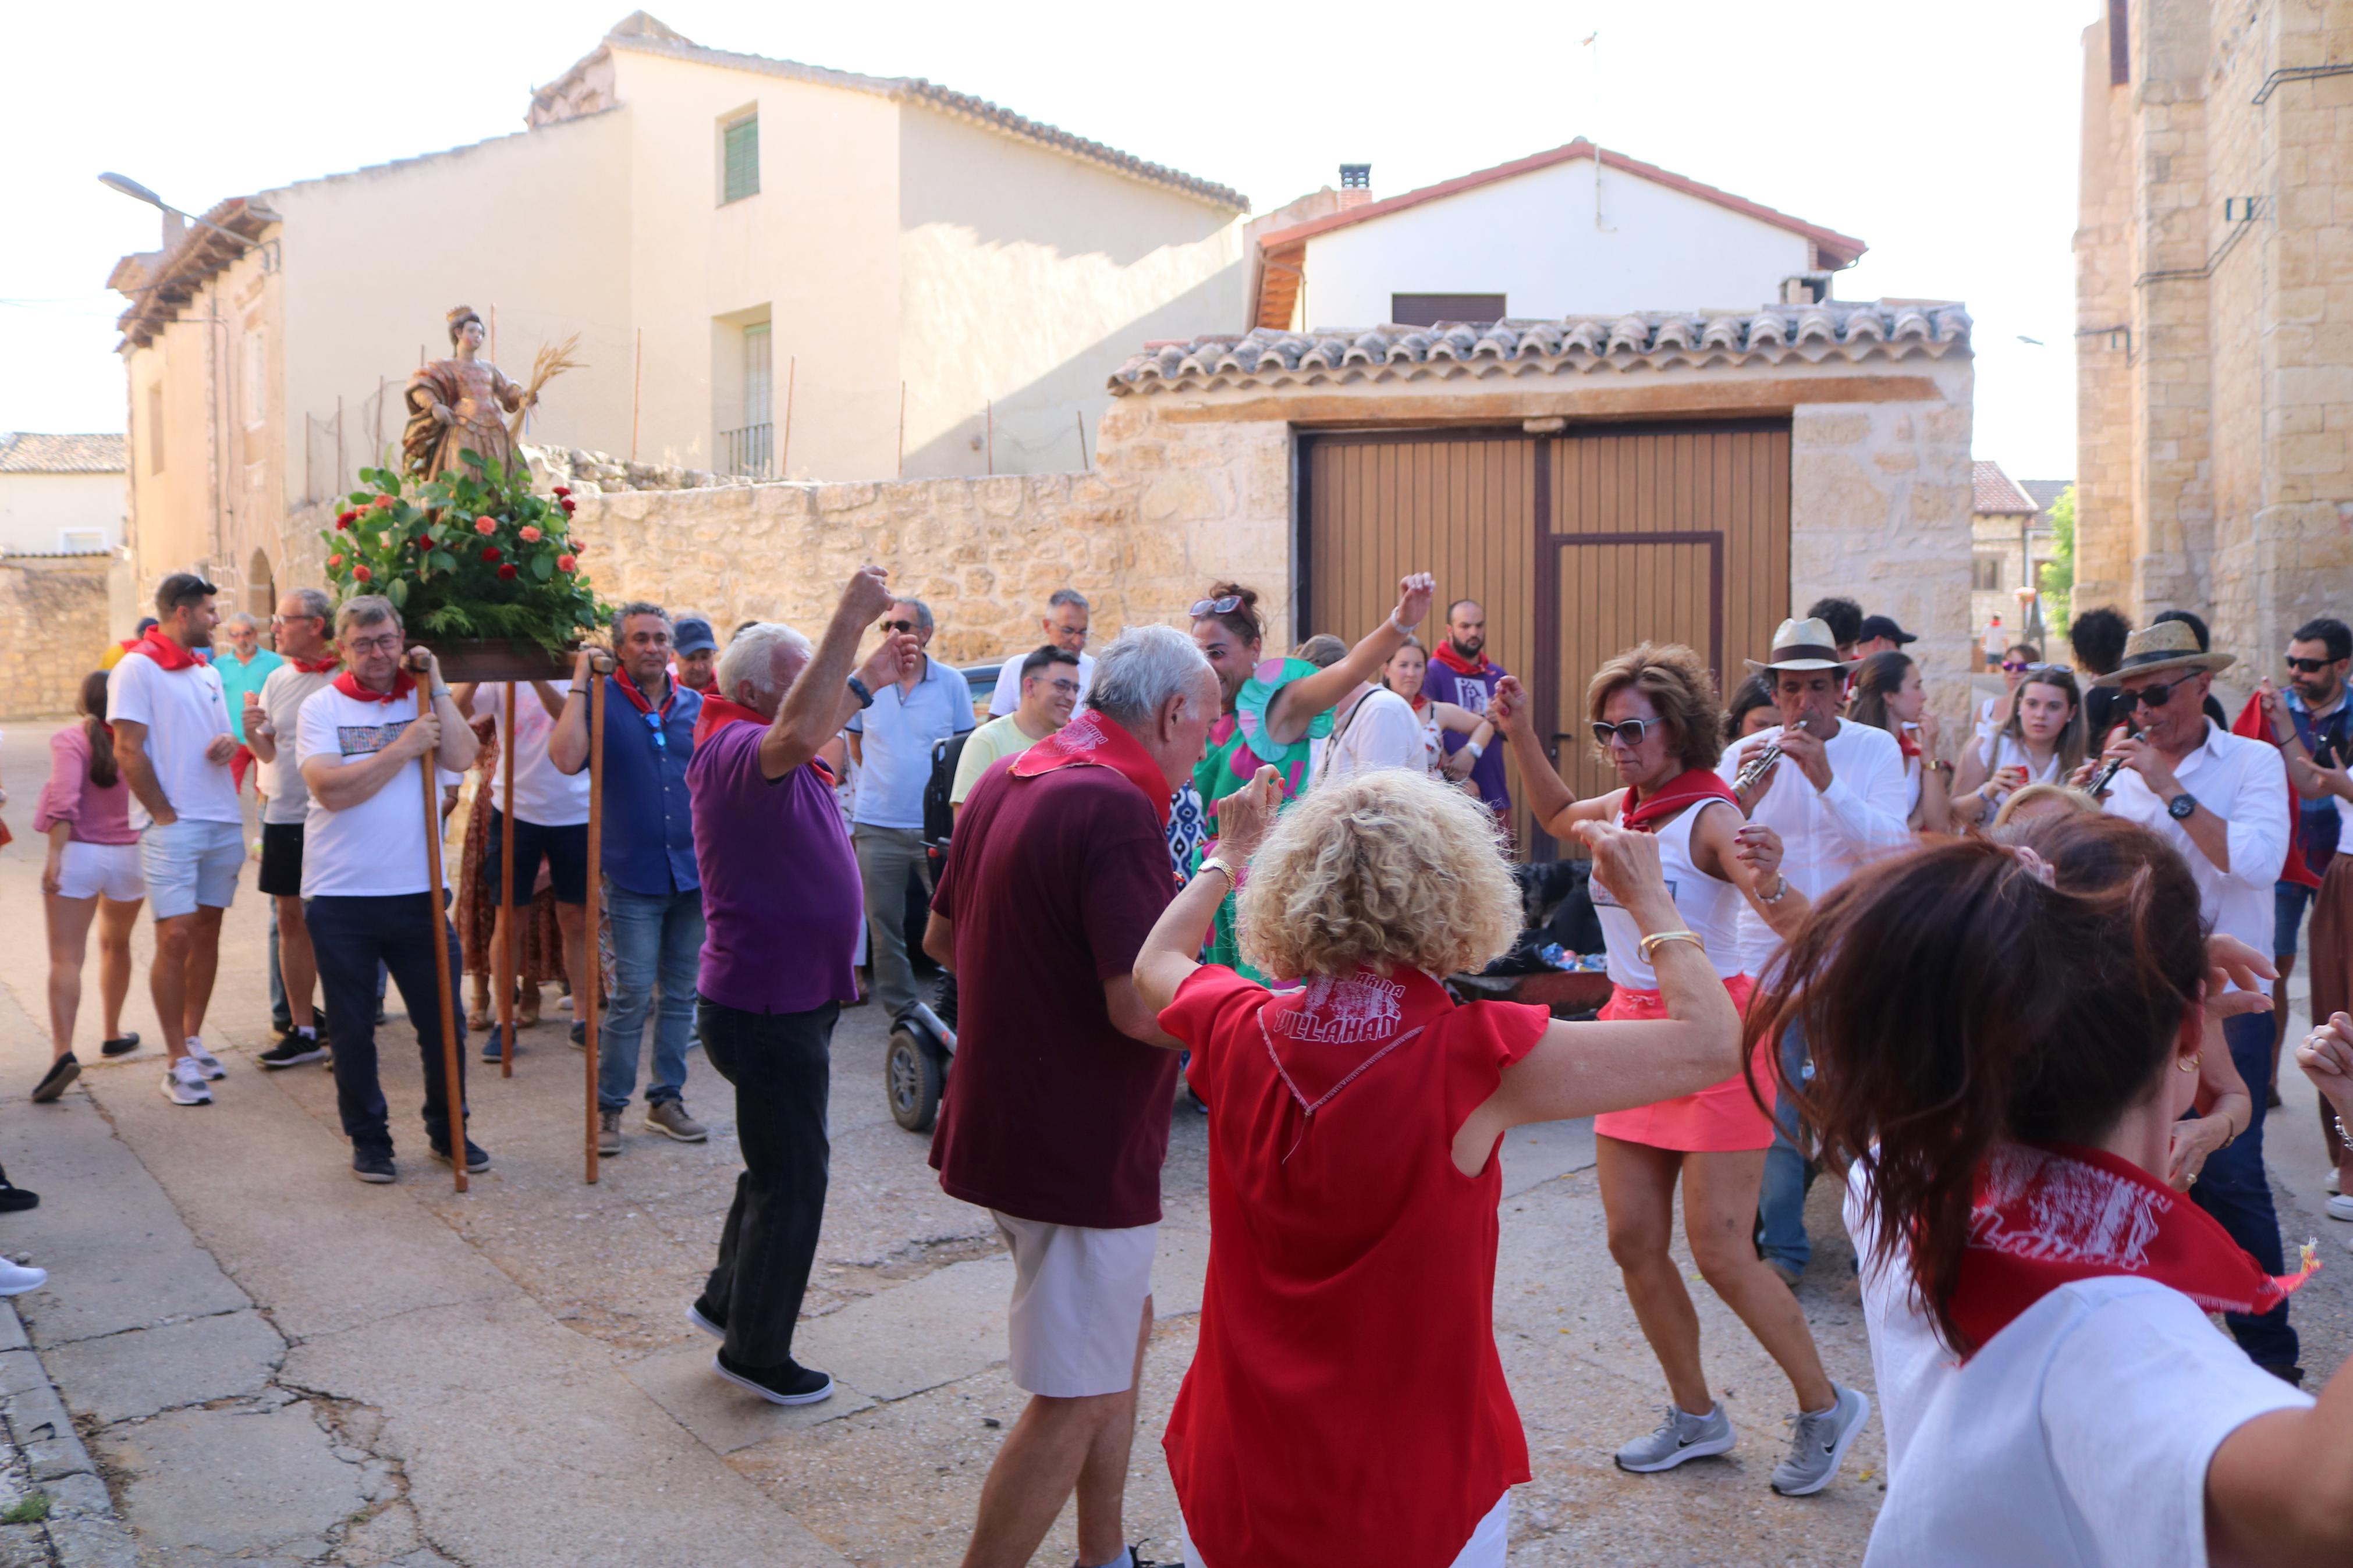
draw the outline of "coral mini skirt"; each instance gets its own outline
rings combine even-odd
[[[1738,1073],[1696,1092],[1626,1110],[1605,1113],[1595,1118],[1596,1135],[1683,1152],[1750,1151],[1770,1147],[1776,1132],[1769,1110],[1774,1098],[1772,1041],[1768,1036],[1756,1045],[1750,1067],[1767,1106],[1759,1108],[1746,1076]],[[1662,1020],[1666,1015],[1661,992],[1620,986],[1598,1016],[1600,1020]],[[1740,973],[1723,982],[1737,1010],[1745,1014],[1754,986],[1750,977]]]

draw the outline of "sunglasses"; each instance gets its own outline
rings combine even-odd
[[[2172,681],[2137,690],[2119,690],[2116,697],[2116,707],[2120,711],[2128,712],[2137,705],[2156,709],[2166,706],[2179,688],[2195,680],[2201,672],[2194,671]]]
[[[1596,743],[1606,748],[1614,735],[1630,748],[1640,747],[1651,726],[1662,723],[1660,720],[1646,720],[1637,718],[1613,723],[1601,721],[1592,721],[1590,726]]]
[[[2335,660],[2305,658],[2288,655],[2284,661],[2288,668],[2299,673],[2307,674],[2316,674],[2328,668]]]
[[[2005,660],[2000,667],[2003,671],[2012,673],[2024,672],[2036,667],[2027,661],[2016,661]]]
[[[1230,614],[1240,606],[1242,601],[1240,595],[1227,595],[1212,599],[1206,598],[1195,602],[1190,608],[1191,618],[1198,619],[1209,616]]]
[[[879,629],[888,633],[902,633],[912,634],[919,629],[918,623],[908,619],[890,620],[886,619],[879,623]]]

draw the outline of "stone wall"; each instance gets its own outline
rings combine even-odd
[[[0,647],[8,649],[9,679],[0,685],[0,719],[61,715],[74,712],[82,679],[97,664],[110,638],[108,620],[109,574],[116,561],[111,555],[49,557],[0,556]]]

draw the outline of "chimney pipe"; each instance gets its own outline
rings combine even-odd
[[[1368,204],[1374,199],[1370,188],[1370,165],[1366,163],[1344,163],[1339,166],[1340,186],[1338,206],[1341,211]]]

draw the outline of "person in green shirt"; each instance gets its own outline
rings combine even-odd
[[[1079,658],[1076,654],[1051,644],[1040,647],[1021,659],[1018,676],[1019,700],[1015,710],[978,728],[965,743],[952,784],[949,798],[952,811],[959,816],[966,796],[990,765],[1020,752],[1069,722],[1081,689]]]
[[[259,629],[253,616],[240,612],[223,622],[229,647],[216,654],[212,666],[219,677],[232,731],[239,746],[231,762],[233,782],[241,790],[243,779],[254,757],[248,745],[245,725],[248,709],[259,702],[259,692],[269,675],[285,662],[278,653],[259,647]]]

